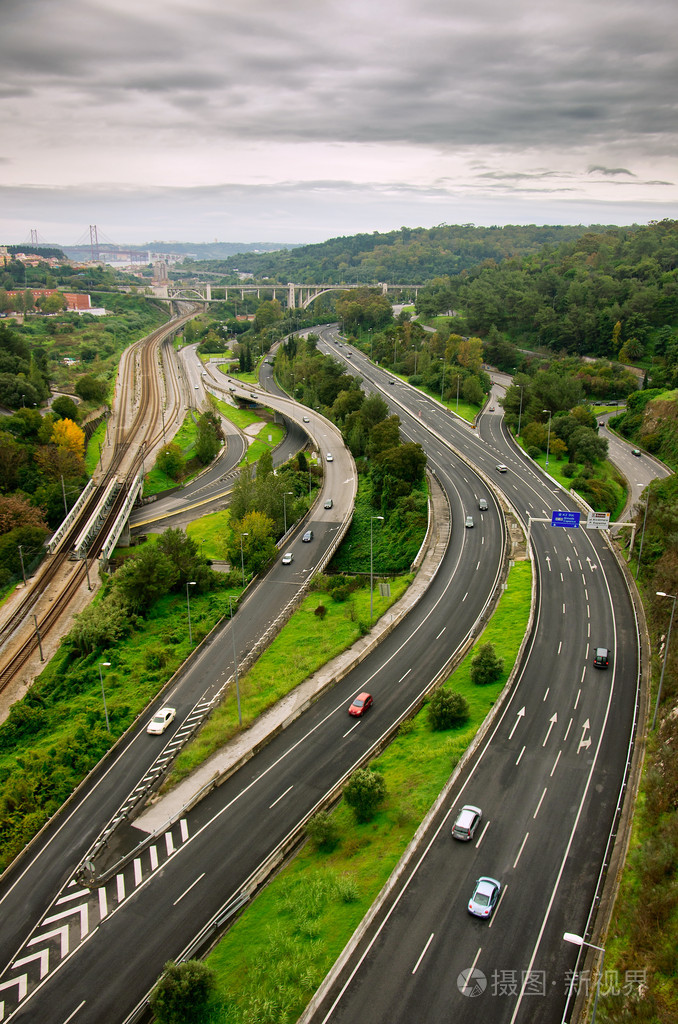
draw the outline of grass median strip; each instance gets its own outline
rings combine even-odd
[[[244,730],[251,725],[254,720],[330,660],[351,646],[367,631],[369,622],[369,587],[363,587],[342,600],[335,600],[323,590],[315,590],[305,598],[301,605],[271,644],[239,682]],[[198,735],[178,757],[164,788],[171,788],[218,750],[239,731],[235,693],[230,691],[225,700],[215,711]],[[400,598],[414,578],[408,575],[390,581],[391,596],[387,598],[374,591],[374,616],[375,620]],[[319,607],[325,611],[318,615]]]
[[[445,685],[464,695],[470,706],[470,718],[464,725],[442,732],[432,732],[425,712],[402,725],[396,738],[375,763],[386,780],[387,796],[374,819],[359,825],[343,801],[332,814],[339,842],[331,852],[319,851],[310,843],[259,895],[207,958],[217,977],[217,994],[203,1024],[236,1024],[295,1021],[373,902],[500,693],[515,662],[528,621],[531,589],[531,568],[528,562],[517,562],[510,572],[508,585],[495,614],[477,644],[491,642],[504,662],[504,671],[497,683],[480,687],[470,682],[471,652]]]

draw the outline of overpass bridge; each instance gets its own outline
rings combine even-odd
[[[229,293],[238,293],[243,300],[246,294],[255,294],[258,299],[269,295],[274,300],[280,296],[284,297],[285,306],[290,309],[305,309],[316,299],[329,292],[347,291],[366,288],[380,291],[382,295],[387,295],[389,290],[411,289],[417,296],[420,284],[402,284],[383,282],[375,284],[360,283],[346,284],[321,284],[309,285],[290,282],[286,285],[242,284],[216,287],[215,291],[219,293],[223,290],[225,300],[228,301]],[[176,286],[170,283],[153,285],[150,289],[156,298],[165,299],[169,301],[180,300],[208,303],[216,301],[213,296],[211,283],[192,285]]]

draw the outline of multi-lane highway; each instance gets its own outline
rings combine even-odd
[[[339,971],[333,972],[309,1020],[335,1022],[476,1020],[560,1022],[577,950],[562,941],[565,930],[588,935],[591,909],[600,893],[600,867],[609,856],[608,839],[615,826],[637,718],[641,671],[636,619],[623,574],[613,555],[597,531],[555,528],[540,522],[557,509],[576,510],[576,503],[508,443],[499,414],[484,415],[477,433],[456,422],[446,411],[425,412],[417,395],[412,401],[441,436],[448,437],[494,480],[531,532],[536,576],[536,618],[526,665],[492,730],[466,770],[461,773],[400,878]],[[498,906],[489,922],[470,917],[466,908],[478,876],[493,876],[503,884]],[[463,844],[451,839],[450,828],[458,809],[467,802],[482,807],[483,819],[473,842]],[[593,649],[600,645],[611,649],[610,667],[604,672],[593,668]],[[371,382],[386,382],[355,352],[349,362]],[[410,403],[407,386],[394,384],[392,404],[405,409]],[[507,473],[496,472],[498,462],[507,465]]]
[[[404,621],[372,655],[214,793],[112,877],[100,880],[92,890],[83,887],[72,873],[86,849],[151,768],[157,748],[141,727],[130,735],[26,859],[6,878],[0,899],[2,918],[12,922],[2,935],[2,961],[8,965],[0,980],[8,1016],[18,1004],[16,1020],[122,1021],[146,995],[167,958],[180,956],[193,941],[249,884],[295,829],[380,741],[416,701],[477,624],[497,588],[504,559],[504,525],[493,501],[482,529],[463,530],[463,515],[488,489],[441,441],[435,441],[429,457],[448,495],[454,525],[451,544],[427,593]],[[177,732],[215,697],[232,667],[230,634],[225,630],[201,651],[168,697],[179,710]],[[243,606],[235,620],[240,646],[245,629],[261,635],[272,619],[272,606],[286,601],[295,581],[279,563],[256,596]],[[367,722],[349,728],[344,710],[354,694],[367,685],[376,696],[376,707]],[[309,427],[325,452],[332,428],[309,413]],[[308,567],[293,562],[295,572],[312,567],[318,555],[314,545],[298,545],[310,560]]]

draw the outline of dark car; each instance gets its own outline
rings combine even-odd
[[[595,649],[593,663],[594,667],[606,669],[609,665],[609,649],[602,647],[598,647]]]
[[[348,713],[353,716],[360,717],[373,705],[373,697],[367,692],[362,692],[352,702],[348,709]]]
[[[641,452],[639,449],[635,448],[633,449],[632,450],[632,455],[636,457],[641,457]]]

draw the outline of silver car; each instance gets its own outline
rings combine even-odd
[[[482,877],[477,880],[475,888],[468,905],[468,910],[471,914],[485,919],[490,917],[497,903],[501,889],[501,883],[497,880],[490,877]]]

